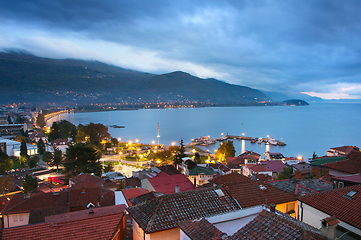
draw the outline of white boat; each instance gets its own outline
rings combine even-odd
[[[273,145],[277,145],[278,144],[277,140],[273,139],[275,138],[270,138],[268,142],[269,142],[269,144]]]
[[[263,141],[263,139],[261,138],[258,139],[258,144],[261,144]]]

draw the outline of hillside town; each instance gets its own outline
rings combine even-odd
[[[224,138],[216,153],[210,153],[190,144],[184,145],[182,140],[169,146],[153,143],[126,142],[111,137],[106,126],[92,123],[76,126],[64,120],[47,125],[47,121],[58,111],[32,108],[24,109],[14,107],[1,109],[0,115],[0,239],[110,239],[119,240],[128,239],[141,240],[156,239],[169,240],[264,239],[361,239],[361,150],[355,146],[331,146],[321,157],[314,154],[311,159],[288,157],[279,152],[258,153],[246,150],[236,157],[232,140]]]

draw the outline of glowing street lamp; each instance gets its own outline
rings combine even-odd
[[[174,145],[177,143],[173,142],[171,144],[172,146],[176,146]]]
[[[153,146],[155,143],[154,139],[152,142]]]
[[[137,139],[134,141],[137,143],[140,141]]]
[[[118,138],[118,142],[122,141],[121,140],[121,138]]]

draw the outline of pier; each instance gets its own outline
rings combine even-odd
[[[192,143],[189,145],[197,146],[195,145],[208,146],[215,144],[217,142],[222,142],[230,139],[235,140],[247,140],[252,142],[250,143],[257,143],[255,142],[261,143],[265,142],[263,143],[274,145],[285,146],[286,144],[282,141],[276,140],[272,138],[267,137],[265,138],[255,138],[242,135],[238,136],[239,135],[226,135],[219,138],[213,139],[212,139],[208,136],[204,136],[196,139],[192,139]]]

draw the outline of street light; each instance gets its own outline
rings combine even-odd
[[[152,141],[153,146],[155,143],[155,141]]]
[[[137,143],[140,141],[137,139],[134,141]]]
[[[172,146],[176,146],[174,145],[177,143],[173,142],[171,144]]]

